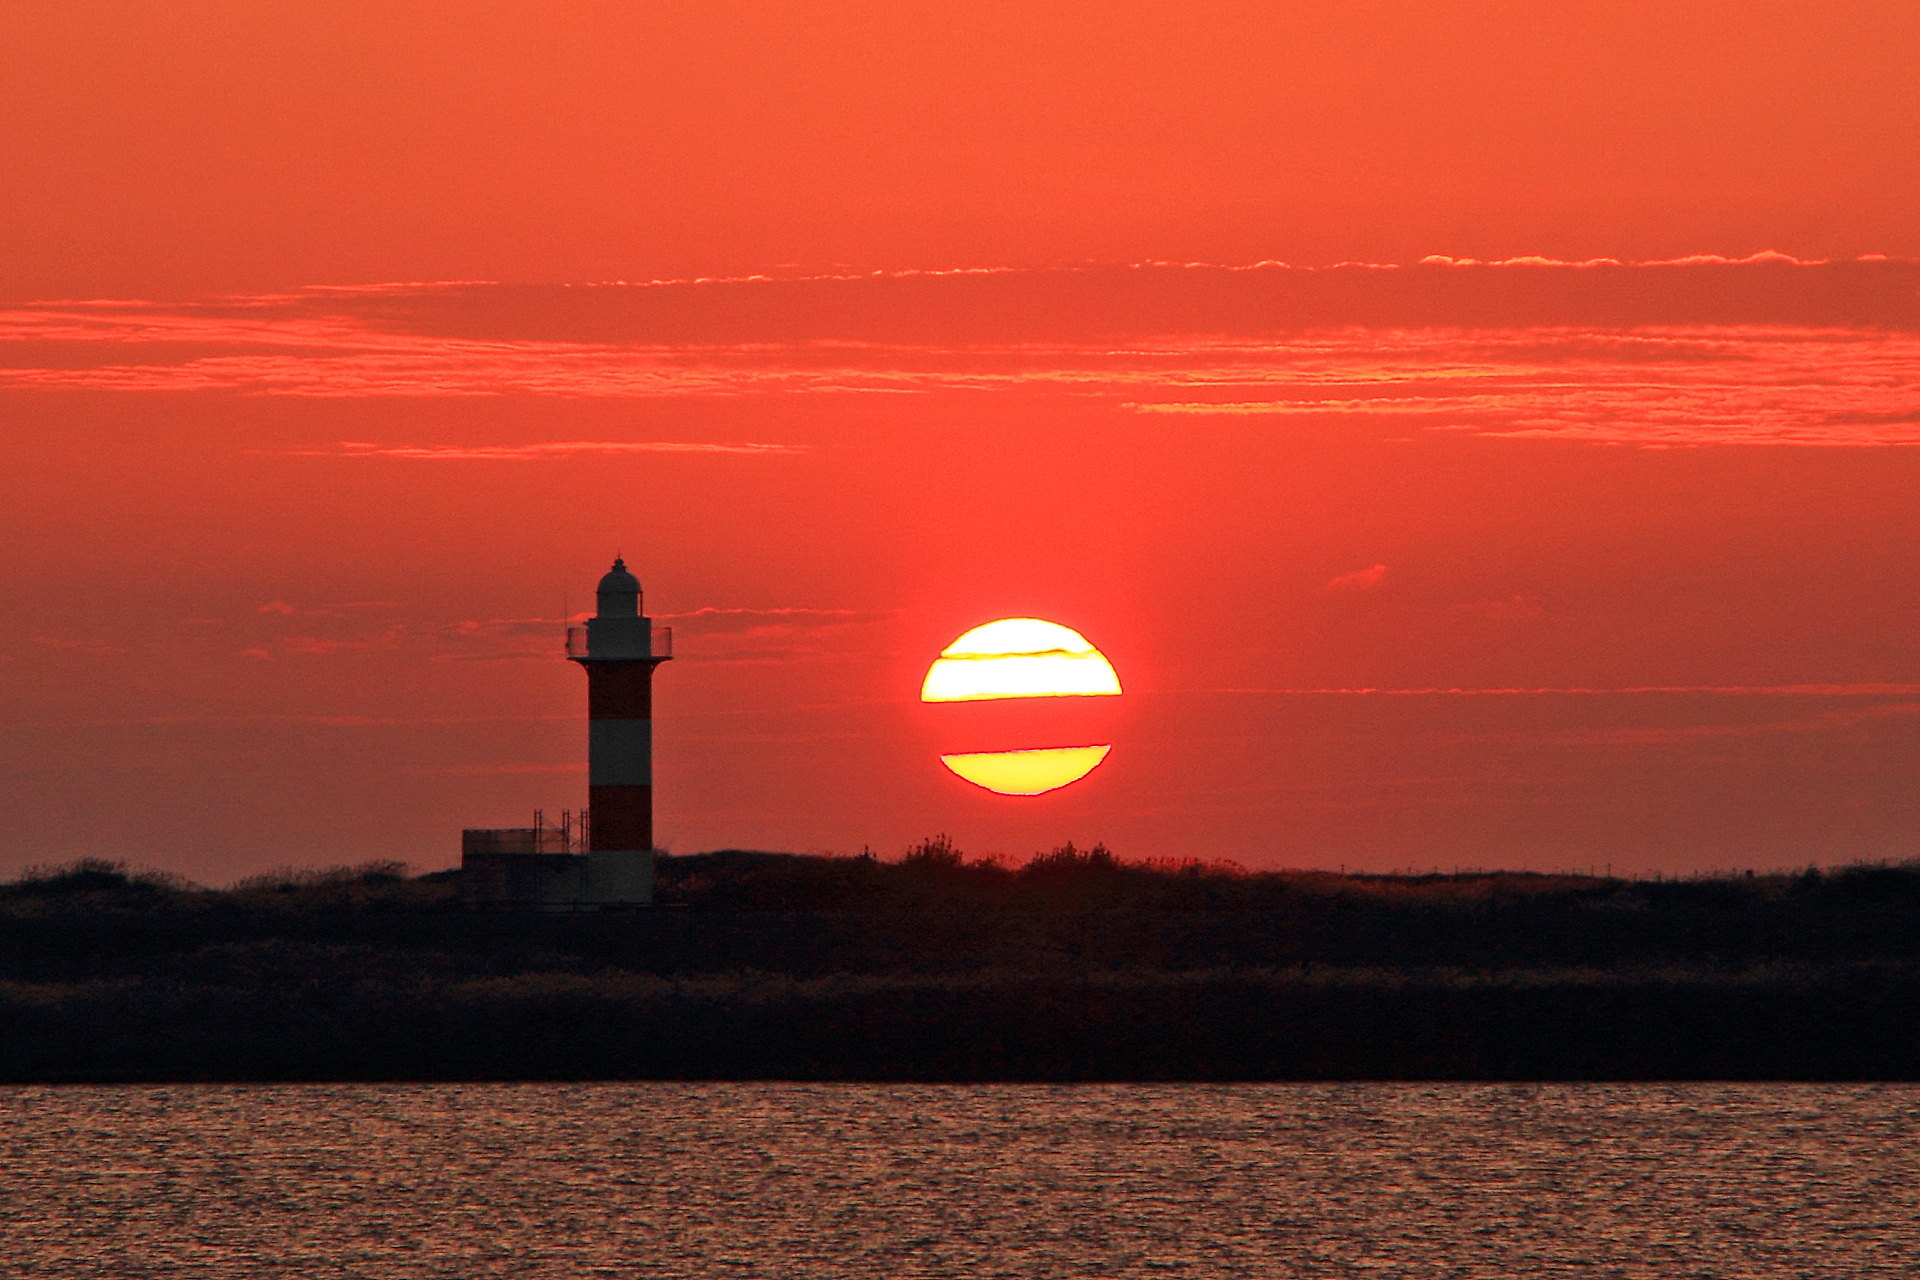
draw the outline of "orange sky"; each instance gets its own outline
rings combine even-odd
[[[1911,92],[1920,10],[1906,0],[1531,3],[1527,0],[1112,3],[697,3],[338,0],[279,6],[244,0],[13,0],[0,16],[0,278],[25,294],[172,293],[401,279],[569,281],[756,271],[781,263],[862,267],[1036,265],[1086,260],[1405,261],[1428,255],[1660,258],[1693,252],[1920,255],[1920,96]]]
[[[1104,840],[1123,856],[1235,857],[1251,865],[1709,867],[1907,855],[1919,833],[1920,601],[1912,494],[1920,490],[1920,180],[1912,5],[1455,5],[813,6],[65,4],[8,5],[0,39],[0,428],[13,484],[0,518],[1,871],[93,853],[221,880],[284,863],[456,859],[460,826],[513,824],[584,800],[584,681],[558,654],[559,623],[621,549],[679,643],[658,687],[658,830],[670,848],[894,849],[943,829],[974,853]],[[1114,754],[1083,782],[1032,801],[985,795],[948,775],[937,755],[982,726],[917,701],[927,663],[971,625],[1026,614],[1071,625],[1111,656],[1128,692],[1094,718]]]

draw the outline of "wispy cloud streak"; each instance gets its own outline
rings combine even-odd
[[[1171,419],[1378,419],[1400,432],[1449,432],[1491,438],[1668,447],[1711,445],[1891,446],[1920,444],[1920,269],[1905,263],[1801,264],[1770,254],[1735,262],[1706,256],[1656,266],[1511,262],[1310,271],[1263,263],[1240,271],[1194,264],[1069,273],[992,271],[797,281],[701,281],[540,292],[470,284],[318,290],[188,305],[100,301],[43,304],[0,313],[0,389],[139,393],[201,392],[322,398],[531,396],[636,400],[837,395],[1017,394],[1072,397]],[[316,456],[513,461],[649,452],[785,454],[802,446],[760,442],[574,440],[446,445],[346,442],[298,451]],[[1580,323],[1519,323],[1542,292],[1587,301],[1532,312],[1587,317]],[[1699,304],[1677,283],[1718,282],[1712,305]]]
[[[614,455],[648,453],[695,453],[749,455],[789,455],[807,452],[805,445],[739,442],[638,441],[563,441],[513,445],[435,446],[385,445],[368,442],[344,442],[327,449],[249,450],[245,452],[307,457],[370,458],[376,457],[431,460],[530,461],[562,459],[584,455]]]
[[[1216,369],[1165,387],[1162,397],[1128,401],[1134,412],[1181,416],[1386,416],[1435,430],[1493,437],[1663,446],[1732,445],[1908,445],[1920,443],[1920,337],[1882,332],[1743,328],[1604,332],[1559,330],[1374,335],[1344,351],[1330,346],[1235,369]],[[1204,399],[1181,397],[1180,385],[1206,392]]]
[[[1701,685],[1485,687],[1373,687],[1369,686],[1223,687],[1162,691],[1194,694],[1297,696],[1437,697],[1490,697],[1700,695],[1746,697],[1868,698],[1920,696],[1920,684],[1896,683],[1810,683],[1769,685]]]

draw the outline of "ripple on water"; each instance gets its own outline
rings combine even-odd
[[[1919,1088],[1909,1086],[1687,1085],[848,1086],[773,1084],[26,1087],[2,1090],[7,1177],[0,1227],[12,1276],[411,1277],[523,1275],[1032,1276],[1660,1276],[1912,1276],[1920,1250]]]

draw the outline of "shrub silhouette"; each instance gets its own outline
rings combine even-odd
[[[573,915],[471,910],[454,871],[409,878],[396,862],[274,872],[215,890],[97,858],[34,869],[0,892],[0,1078],[12,1080],[608,1077],[631,1076],[904,1079],[1667,1078],[1920,1078],[1920,866],[1904,864],[1670,881],[1503,872],[1398,876],[1248,870],[1230,862],[1125,862],[1104,846],[1059,845],[1019,865],[969,856],[940,834],[889,860],[733,850],[657,859],[657,911]]]
[[[909,848],[902,860],[902,866],[916,870],[949,870],[961,867],[964,862],[964,856],[945,833],[925,839]]]
[[[132,882],[125,863],[96,858],[83,858],[70,863],[56,866],[35,866],[27,868],[21,883],[32,886],[37,892],[50,895],[100,892],[127,888]]]
[[[1091,850],[1081,851],[1069,842],[1031,860],[1020,870],[1020,878],[1030,883],[1042,885],[1093,879],[1111,879],[1121,873],[1121,864],[1103,844],[1096,844]],[[1156,874],[1149,869],[1146,874]]]

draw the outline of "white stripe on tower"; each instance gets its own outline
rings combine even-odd
[[[589,721],[589,786],[651,786],[651,719],[595,719]]]

